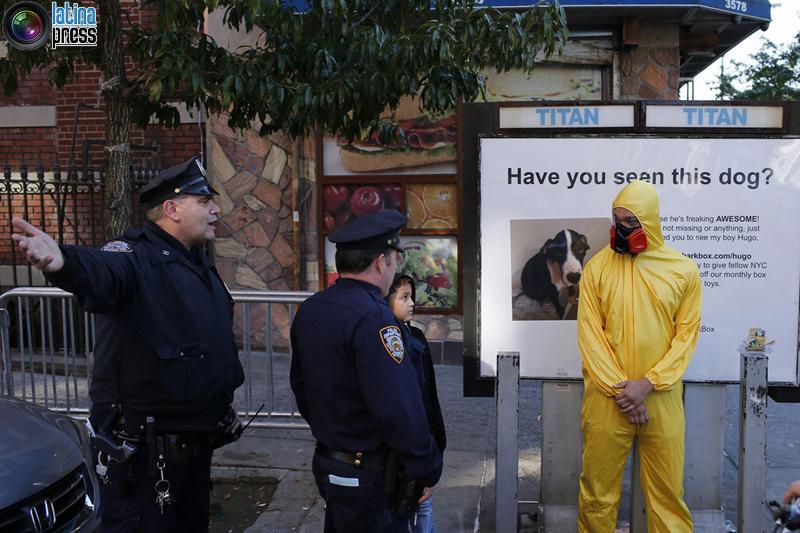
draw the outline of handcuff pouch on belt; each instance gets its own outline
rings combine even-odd
[[[423,488],[417,480],[408,476],[404,469],[400,466],[395,456],[394,452],[389,453],[385,470],[385,478],[384,491],[390,498],[392,505],[392,509],[395,514],[401,517],[410,519],[415,514],[419,507],[419,500],[423,493]]]
[[[100,481],[106,486],[109,482],[109,468],[124,475],[121,478],[117,475],[115,479],[119,478],[121,484],[128,484],[132,477],[131,460],[137,453],[140,447],[139,438],[128,435],[124,430],[114,430],[114,423],[121,417],[113,410],[98,410],[95,420],[98,424],[97,431],[91,425],[90,445],[95,455],[95,470]]]

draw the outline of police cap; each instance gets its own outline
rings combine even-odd
[[[218,194],[210,185],[206,179],[206,172],[202,165],[197,158],[192,158],[184,163],[162,170],[155,178],[141,188],[139,199],[141,203],[151,207],[171,198],[184,194],[211,196]]]
[[[378,251],[388,248],[393,248],[401,252],[404,251],[400,245],[399,231],[408,218],[397,210],[386,210],[367,215],[354,219],[329,237],[330,241],[336,244],[337,250],[351,250]]]

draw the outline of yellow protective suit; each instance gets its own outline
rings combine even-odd
[[[648,533],[692,533],[692,518],[683,499],[683,479],[685,422],[682,399],[682,377],[691,359],[699,331],[701,314],[701,284],[697,264],[664,243],[660,223],[657,191],[650,183],[635,181],[626,186],[615,199],[613,206],[626,208],[636,215],[647,236],[647,249],[638,255],[620,254],[607,245],[586,264],[581,278],[578,317],[578,333],[585,387],[582,410],[583,454],[579,502],[579,531],[589,533],[613,533],[615,529],[623,469],[634,437],[638,438],[641,468],[640,472],[647,511]],[[613,399],[622,390],[613,388],[618,382],[646,378],[655,386],[644,402],[651,419],[645,425],[632,425]]]

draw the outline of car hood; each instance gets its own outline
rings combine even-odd
[[[78,431],[68,417],[36,406],[26,402],[0,397],[0,490],[0,510],[42,490],[78,467],[83,461]]]

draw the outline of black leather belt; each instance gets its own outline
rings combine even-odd
[[[316,452],[320,455],[328,458],[357,466],[361,466],[375,468],[381,468],[385,467],[389,455],[388,450],[374,450],[370,452],[347,452],[332,450],[317,442],[316,448]]]
[[[205,432],[182,432],[178,433],[157,433],[156,436],[163,437],[167,459],[176,463],[182,463],[198,454],[206,452],[210,441],[210,434]],[[124,432],[124,429],[114,429],[111,433],[115,440],[119,443],[127,442],[133,444],[138,444],[143,443],[145,439],[142,435],[129,435]]]

